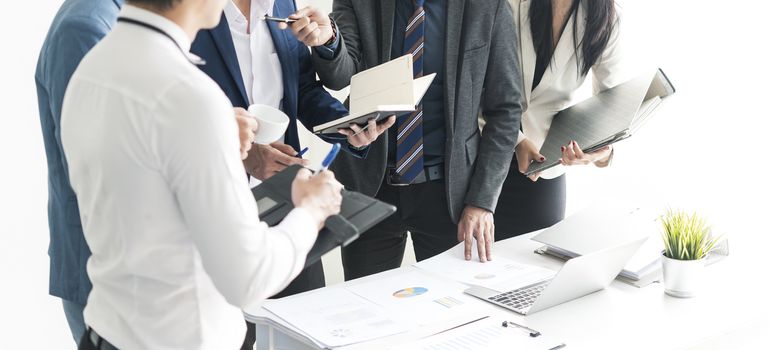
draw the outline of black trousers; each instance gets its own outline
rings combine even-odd
[[[323,269],[322,262],[318,260],[318,262],[305,268],[284,290],[272,297],[274,299],[296,294],[315,289],[325,287],[325,277]],[[256,341],[255,324],[246,321],[247,331],[245,339],[241,349],[244,350],[252,350]]]
[[[504,183],[494,216],[495,224],[495,240],[501,240],[551,226],[564,219],[566,202],[566,179],[564,175],[549,180],[540,178],[534,183],[518,171],[515,157],[512,163],[513,164]]]
[[[365,233],[357,240],[342,249],[342,259],[346,281],[392,269],[400,267],[404,255],[407,239],[407,231],[411,232],[417,260],[423,260],[441,253],[457,244],[457,225],[450,219],[444,180],[438,180],[407,186],[393,186],[383,183],[376,198],[397,207],[397,212]]]

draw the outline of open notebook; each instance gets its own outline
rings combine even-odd
[[[414,111],[434,79],[435,73],[415,79],[413,77],[413,56],[409,54],[356,74],[351,78],[350,91],[350,115],[314,127],[313,132],[317,134],[337,133],[339,129],[348,128],[353,124],[364,126],[371,119],[382,120],[391,115],[400,115]]]
[[[659,69],[652,73],[646,74],[604,91],[582,102],[576,104],[558,113],[554,118],[547,136],[540,152],[547,160],[541,163],[534,162],[524,174],[527,176],[557,166],[562,155],[560,148],[573,140],[577,142],[585,153],[593,152],[629,137],[643,125],[666,98],[674,93],[675,89],[662,70]]]

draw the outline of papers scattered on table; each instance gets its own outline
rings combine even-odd
[[[563,348],[564,344],[547,338],[545,334],[537,337],[530,337],[528,332],[522,328],[502,327],[502,318],[489,318],[437,334],[405,346],[398,346],[397,350],[489,350],[493,349],[540,350],[550,350]]]
[[[462,293],[467,287],[463,284],[434,277],[417,270],[413,270],[393,277],[374,280],[346,287],[347,290],[380,306],[385,308],[394,315],[396,319],[404,319],[411,320],[420,325],[430,324],[449,317],[458,315],[466,309],[471,299]]]
[[[414,266],[425,271],[443,276],[450,279],[471,285],[476,285],[502,292],[512,290],[551,278],[555,275],[555,271],[536,266],[519,263],[500,256],[493,256],[493,260],[483,263],[475,260],[467,262],[464,258],[464,243],[461,243],[447,251],[434,257],[415,264]]]
[[[303,332],[314,341],[326,347],[335,347],[357,343],[405,332],[415,325],[403,320],[395,321],[387,310],[368,301],[342,288],[326,288],[293,297],[266,301],[263,306],[268,310]]]

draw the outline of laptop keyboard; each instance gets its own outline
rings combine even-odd
[[[548,280],[530,286],[503,293],[489,297],[488,300],[494,303],[499,304],[518,311],[525,311],[534,303],[550,281]]]

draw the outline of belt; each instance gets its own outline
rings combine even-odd
[[[409,183],[403,183],[400,179],[400,175],[398,175],[394,168],[388,167],[385,177],[386,179],[386,183],[391,186],[406,186],[424,183],[430,181],[440,180],[444,179],[444,164],[436,164],[438,165],[426,166],[421,174],[415,178],[413,182]]]
[[[117,350],[119,349],[100,336],[93,329],[89,327],[87,330],[88,339],[95,348],[99,350]]]

